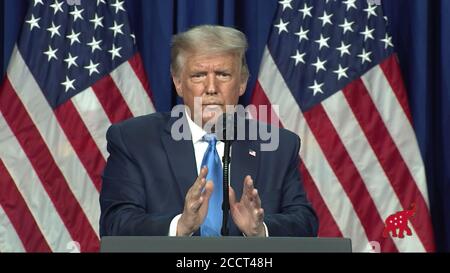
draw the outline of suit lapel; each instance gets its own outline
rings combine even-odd
[[[194,182],[197,177],[197,170],[194,149],[191,139],[175,141],[171,135],[171,128],[173,124],[177,118],[171,118],[169,121],[165,130],[161,137],[170,165],[172,172],[174,175],[180,190],[181,197],[184,199],[187,192]],[[186,120],[186,125],[185,129],[189,130]],[[183,115],[182,119],[186,119]]]

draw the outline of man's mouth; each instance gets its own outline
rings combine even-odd
[[[202,114],[203,118],[211,118],[217,116],[219,116],[222,112],[222,105],[220,104],[203,104]]]
[[[204,103],[201,105],[206,106],[213,105],[217,105],[221,106],[223,104],[221,103],[211,102],[209,103]]]
[[[219,107],[221,109],[222,108],[222,104],[215,104],[211,103],[213,104],[203,104],[203,110],[218,110]]]

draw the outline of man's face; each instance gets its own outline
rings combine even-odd
[[[201,127],[208,122],[214,122],[219,115],[225,111],[226,105],[237,105],[239,97],[245,92],[247,79],[243,78],[240,65],[240,61],[234,54],[205,55],[195,54],[185,55],[185,63],[178,75],[172,75],[173,81],[176,89],[179,96],[183,98],[184,104],[188,106],[191,113],[191,117],[196,121],[194,116],[201,117],[202,122]],[[201,98],[201,107],[194,107],[194,98]]]

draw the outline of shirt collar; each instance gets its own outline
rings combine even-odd
[[[185,114],[187,118],[188,122],[189,130],[190,128],[193,143],[197,143],[197,142],[202,140],[203,136],[207,134],[205,130],[204,130],[193,121],[190,116],[185,109]]]

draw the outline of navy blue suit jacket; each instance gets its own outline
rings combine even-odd
[[[183,211],[185,195],[197,177],[197,170],[192,140],[175,141],[171,136],[171,128],[177,118],[170,117],[170,113],[156,113],[135,118],[111,126],[107,133],[109,157],[104,171],[102,189],[100,195],[101,214],[100,225],[100,236],[134,235],[163,236],[168,235],[171,220]],[[233,142],[231,158],[231,185],[236,193],[237,201],[241,197],[244,177],[249,174],[253,179],[261,199],[265,214],[264,221],[268,228],[269,236],[317,236],[318,222],[315,213],[307,199],[299,174],[299,156],[300,140],[297,135],[284,129],[280,129],[278,150],[269,152],[260,150],[261,140],[239,140]],[[230,218],[230,235],[235,236],[242,235]],[[256,151],[256,156],[250,155],[249,150]]]

